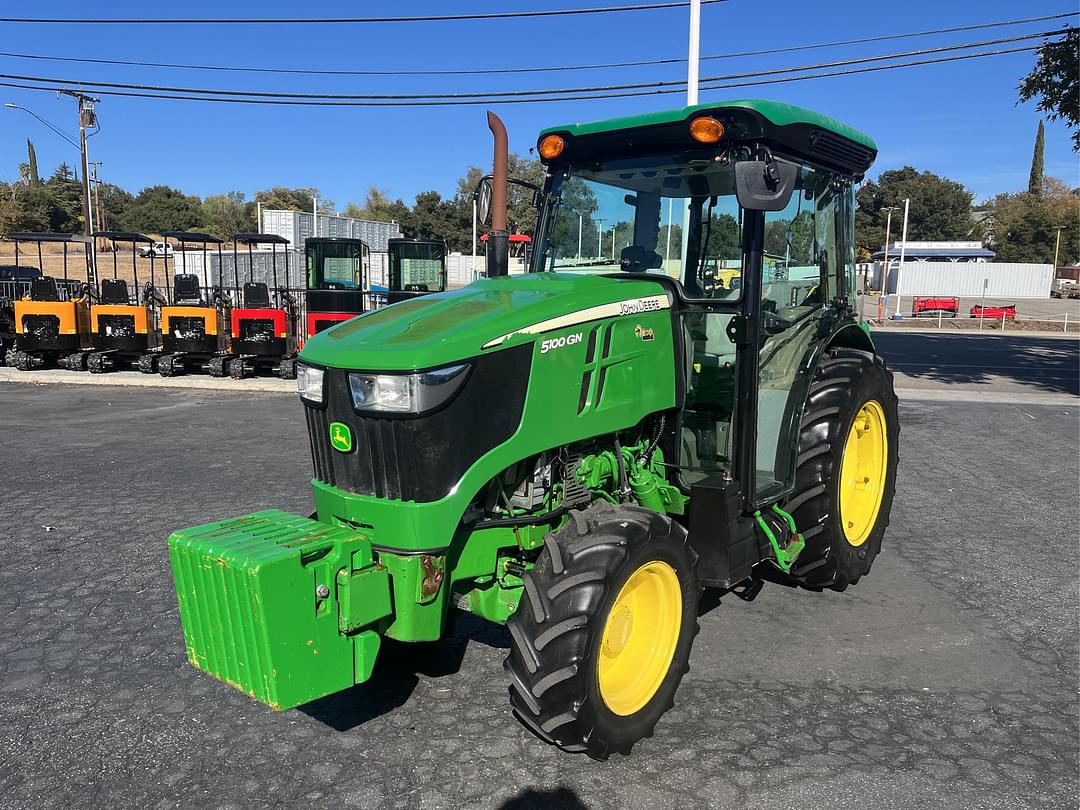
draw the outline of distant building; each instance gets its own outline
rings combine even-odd
[[[996,256],[996,252],[986,248],[978,241],[909,241],[903,249],[905,262],[925,261],[944,262],[989,262]],[[890,264],[900,260],[903,243],[898,241],[888,246],[888,256]],[[884,247],[872,255],[874,262],[883,261],[886,252]]]
[[[316,222],[312,212],[266,209],[262,209],[262,232],[280,236],[288,240],[292,249],[303,250],[305,240],[311,236],[362,239],[372,252],[386,253],[388,239],[403,237],[400,225],[394,222],[373,221],[328,214],[319,214]]]

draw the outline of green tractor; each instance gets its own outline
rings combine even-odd
[[[308,518],[271,510],[178,531],[168,541],[189,663],[279,710],[294,707],[368,680],[383,637],[405,642],[437,641],[461,612],[506,625],[511,645],[505,664],[511,707],[542,740],[600,759],[629,752],[669,708],[688,662],[704,592],[753,598],[766,581],[815,590],[844,590],[868,572],[880,548],[894,497],[899,425],[891,376],[855,312],[854,189],[877,153],[873,140],[842,123],[803,109],[766,101],[735,101],[545,130],[536,147],[546,170],[529,273],[506,276],[506,138],[500,121],[488,115],[496,139],[487,279],[375,310],[313,336],[299,357],[298,382],[313,454],[315,512]],[[736,290],[705,282],[705,257],[741,268]],[[807,267],[817,267],[816,283],[806,284]]]

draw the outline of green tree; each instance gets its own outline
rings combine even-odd
[[[1018,88],[1020,102],[1025,102],[1038,97],[1037,109],[1045,113],[1050,120],[1064,120],[1073,131],[1073,151],[1080,151],[1080,62],[1077,55],[1080,50],[1080,29],[1074,27],[1067,30],[1060,40],[1044,44],[1040,49],[1036,64],[1031,72],[1021,82]]]
[[[28,137],[27,142],[28,163],[27,170],[28,184],[32,187],[36,187],[41,185],[41,179],[39,173],[36,152],[31,140]]]
[[[322,198],[319,191],[314,188],[298,188],[274,187],[256,192],[253,204],[248,204],[254,209],[254,203],[261,203],[264,209],[302,211],[308,212],[312,211],[315,200],[318,199],[318,209],[321,214],[334,214],[334,201]]]
[[[120,224],[128,208],[133,204],[135,197],[129,192],[114,184],[108,183],[99,183],[97,190],[97,195],[103,214],[106,229],[115,230],[121,228]]]
[[[867,257],[884,245],[888,206],[903,209],[904,199],[910,199],[908,234],[908,240],[953,240],[969,238],[973,231],[971,212],[972,195],[961,184],[927,171],[919,172],[912,167],[906,166],[901,169],[882,172],[876,181],[869,181],[857,192],[858,204],[856,215],[856,245],[861,256]],[[890,240],[899,240],[901,236],[902,218],[894,211]]]
[[[122,216],[121,224],[125,229],[150,234],[158,234],[170,230],[189,230],[205,227],[201,207],[201,200],[196,196],[188,196],[177,190],[164,185],[158,185],[145,188],[139,192]]]
[[[1029,179],[1028,192],[1037,196],[1042,194],[1044,177],[1045,124],[1041,119],[1038,127]]]
[[[353,206],[354,214],[357,218],[386,222],[396,222],[402,225],[403,231],[407,232],[411,226],[411,210],[401,199],[391,200],[386,191],[373,185],[368,190],[363,205],[358,207]]]
[[[238,233],[255,231],[256,224],[250,208],[245,202],[245,195],[241,192],[233,191],[222,194],[208,196],[201,202],[201,218],[209,233],[227,239]]]
[[[1059,265],[1080,262],[1080,201],[1068,186],[1055,178],[1047,178],[1039,195],[1028,192],[998,195],[992,202],[992,212],[995,222],[995,247],[998,261],[1048,263],[1053,261],[1058,226],[1062,226]]]

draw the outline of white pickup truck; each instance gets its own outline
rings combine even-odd
[[[173,256],[174,251],[171,245],[165,242],[155,242],[151,244],[141,246],[138,250],[138,255],[143,258],[154,257],[169,257]]]

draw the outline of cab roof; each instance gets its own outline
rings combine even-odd
[[[587,160],[627,153],[694,149],[704,146],[689,138],[688,126],[691,119],[706,115],[719,119],[725,125],[725,135],[721,143],[759,142],[784,154],[851,175],[861,175],[869,168],[877,154],[877,145],[869,136],[833,118],[790,104],[764,100],[735,100],[716,103],[709,103],[593,122],[569,124],[547,128],[541,132],[538,141],[551,134],[560,134],[567,140],[562,155],[551,162]]]

